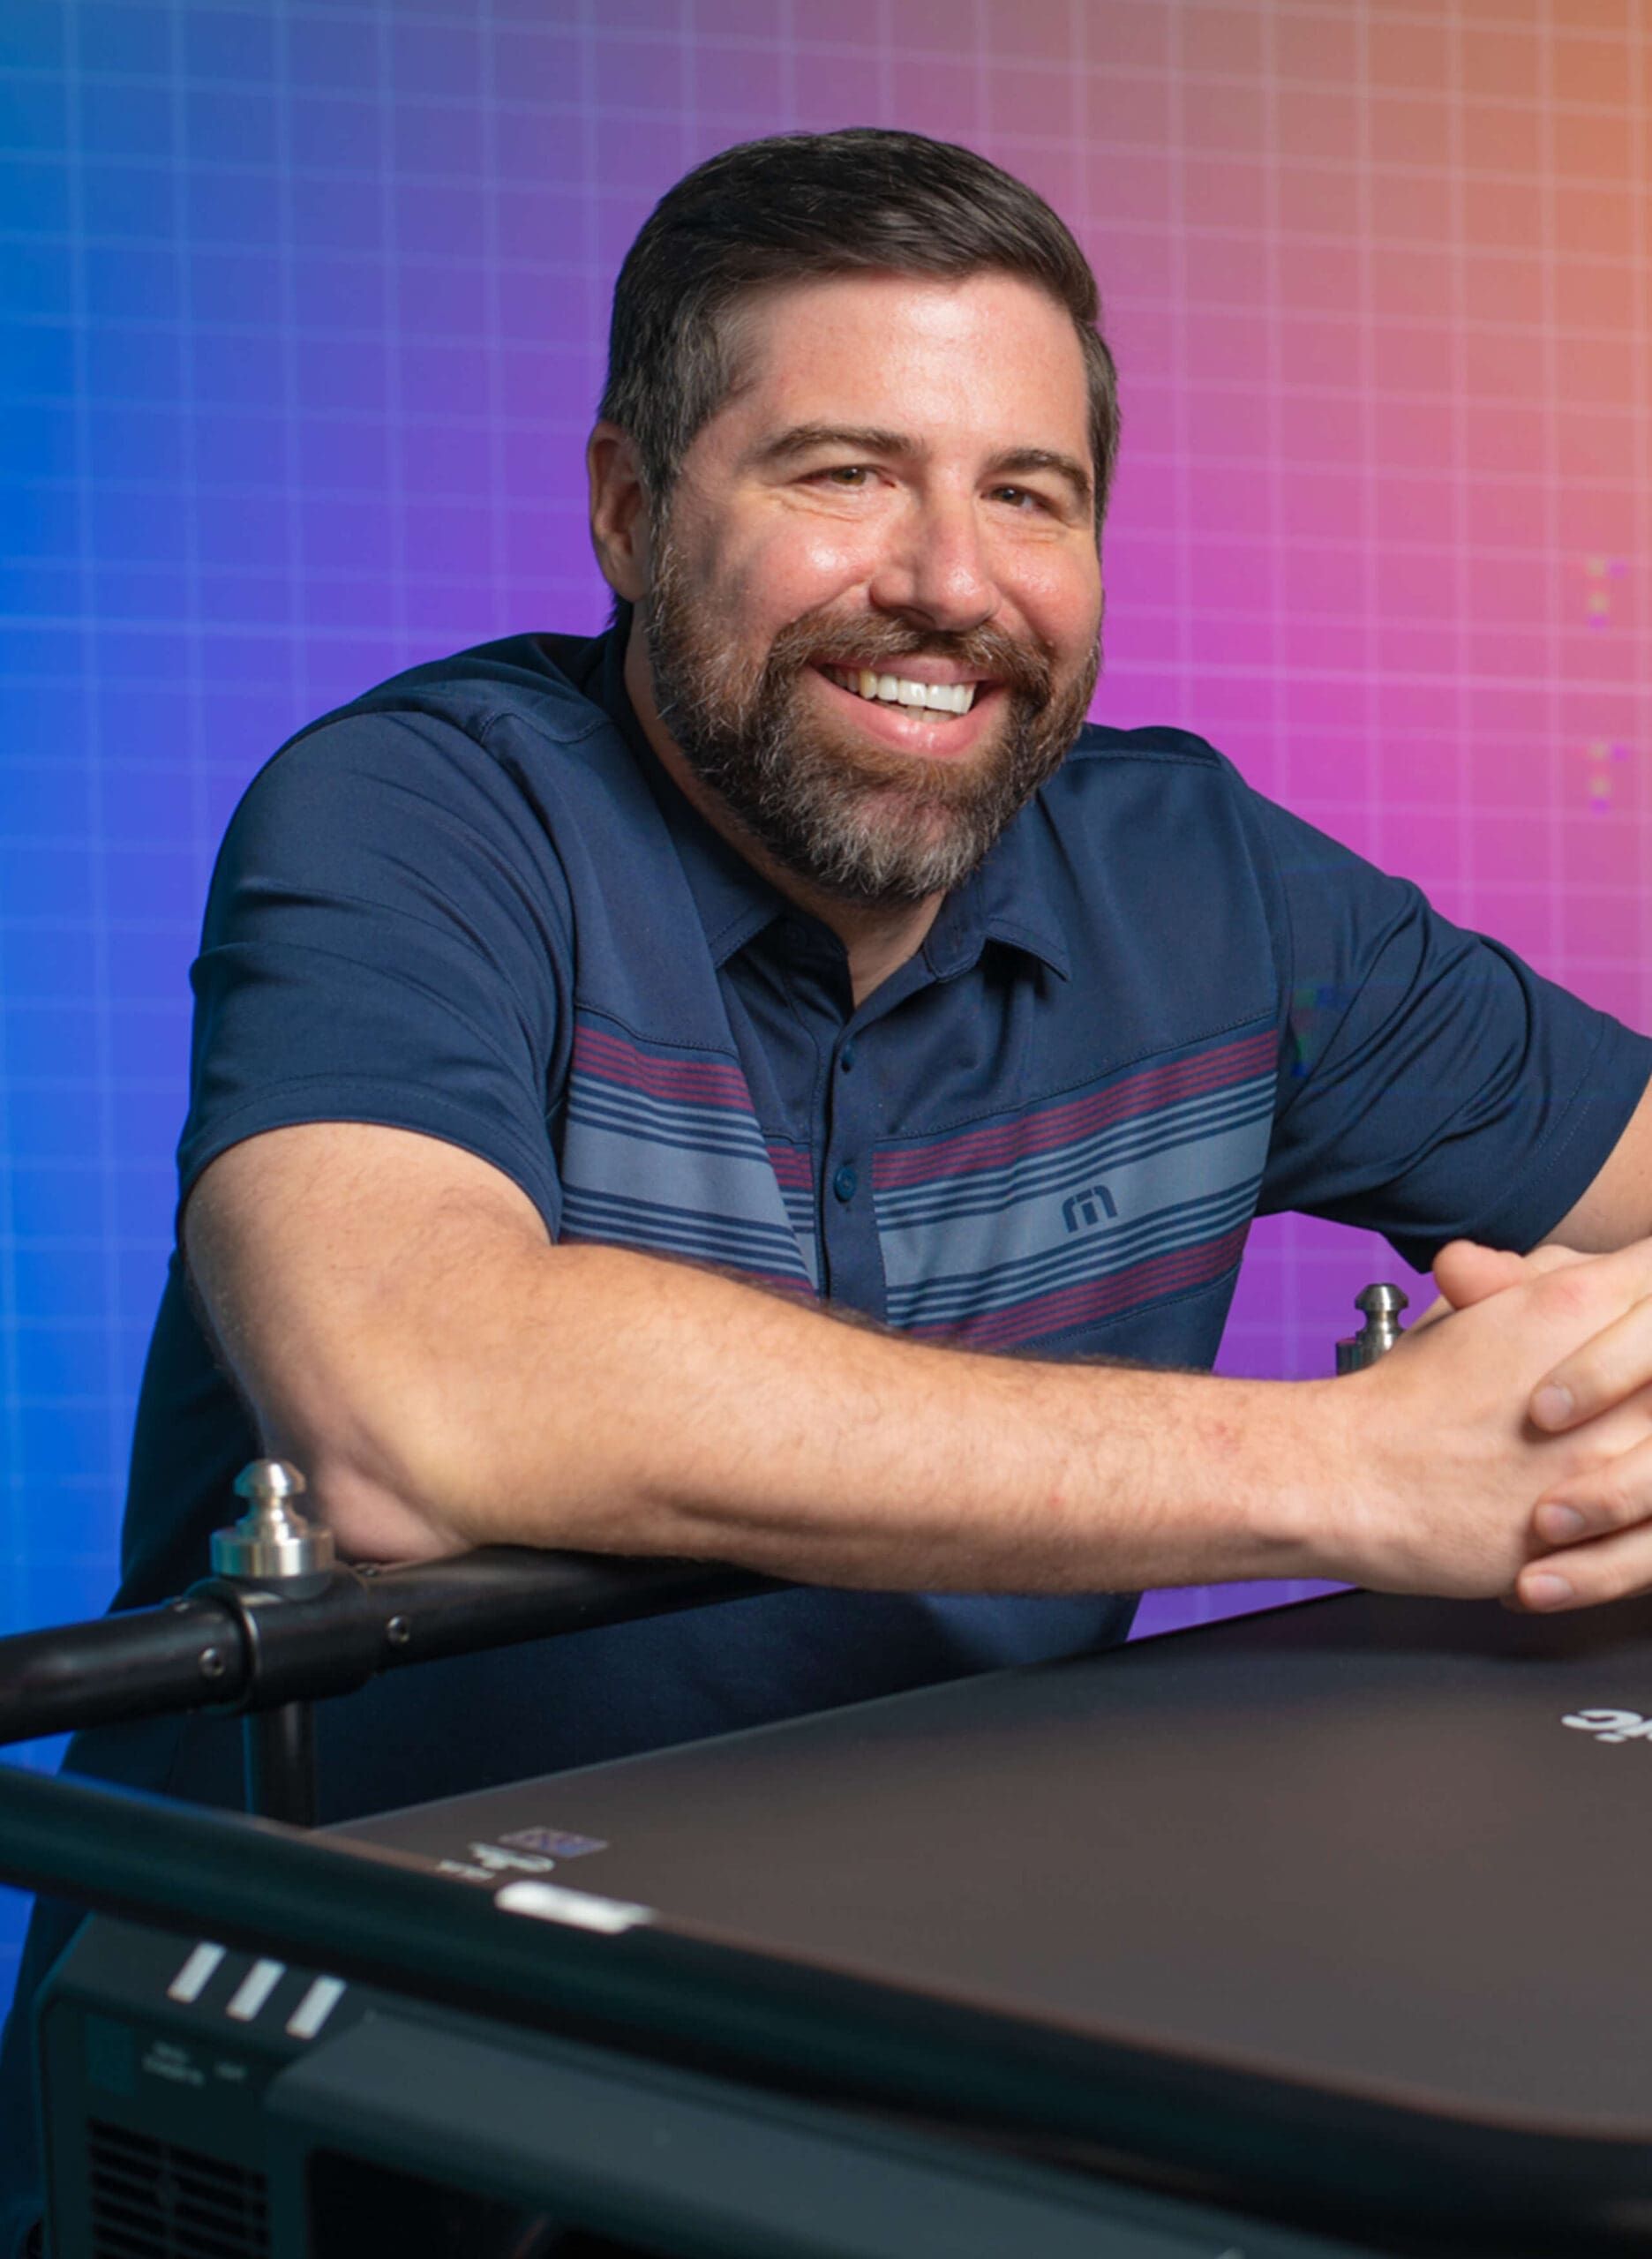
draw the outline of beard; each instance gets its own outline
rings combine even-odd
[[[723,624],[690,591],[676,546],[666,534],[657,550],[657,574],[642,617],[657,710],[689,768],[777,864],[830,899],[862,907],[913,906],[958,884],[976,869],[1016,814],[1062,763],[1085,717],[1100,665],[1098,649],[1068,682],[1058,683],[1049,655],[987,625],[958,634],[922,631],[891,618],[822,606],[785,626],[755,670],[732,645]],[[901,659],[936,658],[996,680],[1006,695],[995,734],[959,762],[882,748],[822,717],[806,703],[803,675],[820,663],[897,672]]]

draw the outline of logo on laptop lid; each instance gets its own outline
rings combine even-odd
[[[1561,1722],[1566,1727],[1591,1733],[1600,1742],[1616,1745],[1635,1740],[1652,1741],[1652,1720],[1631,1710],[1610,1708],[1589,1708],[1564,1715]]]

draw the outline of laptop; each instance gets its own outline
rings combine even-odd
[[[1468,2221],[1548,2221],[1536,2248],[1630,2248],[1652,2231],[1652,1601],[1544,1619],[1479,1604],[1348,1593],[1082,1659],[993,1674],[346,1824],[334,1836],[396,1849],[522,1913],[597,1928],[645,1922],[970,2012],[982,2047],[1046,2036],[1093,2091],[1094,2152],[1114,2168],[1309,2215],[1453,2206]]]

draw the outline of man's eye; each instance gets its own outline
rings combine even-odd
[[[1033,491],[1016,486],[1002,486],[995,491],[996,499],[1008,501],[1018,509],[1040,510],[1048,507],[1045,498]]]
[[[830,466],[818,475],[827,482],[852,491],[862,487],[870,478],[870,471],[867,466],[860,465]]]

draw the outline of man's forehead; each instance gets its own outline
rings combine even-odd
[[[1071,448],[1088,454],[1088,393],[1083,352],[1067,311],[1033,282],[997,269],[957,277],[912,275],[876,270],[766,287],[735,309],[725,335],[735,381],[713,423],[730,422],[725,437],[741,449],[790,427],[879,429],[913,435],[930,417],[1017,427],[995,431],[993,443]]]

